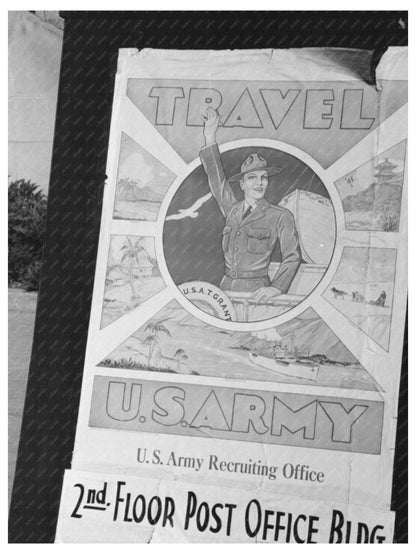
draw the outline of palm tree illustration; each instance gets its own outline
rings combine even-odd
[[[147,366],[150,367],[150,362],[155,348],[159,343],[159,337],[155,335],[150,335],[150,334],[144,339],[143,344],[149,348],[148,353],[147,362]]]
[[[119,198],[123,191],[127,188],[132,187],[139,188],[143,184],[139,181],[136,181],[132,179],[127,177],[128,178],[124,178],[120,179],[117,183],[116,190],[116,197]]]
[[[180,348],[175,352],[174,357],[177,361],[178,367],[178,371],[180,374],[181,370],[181,363],[187,360],[188,358],[188,356],[186,354],[184,349]]]
[[[145,327],[144,330],[147,334],[144,340],[144,345],[149,346],[148,357],[147,363],[149,367],[154,350],[156,345],[159,344],[159,337],[161,333],[165,333],[168,337],[172,336],[170,332],[164,324],[169,318],[164,319],[153,322],[148,322]]]
[[[133,273],[134,263],[135,261],[138,267],[140,265],[139,254],[142,252],[148,253],[145,249],[140,243],[143,241],[144,237],[141,237],[136,240],[134,244],[129,237],[126,237],[126,244],[120,249],[125,251],[124,252],[121,258],[121,264],[125,267],[127,266],[129,278],[129,284],[131,291],[131,295],[132,301],[136,296],[134,285],[134,277]]]

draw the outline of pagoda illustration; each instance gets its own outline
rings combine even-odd
[[[403,176],[403,172],[396,172],[397,164],[393,163],[386,158],[382,162],[375,166],[376,174],[375,172],[376,185],[390,184],[397,185],[402,185]]]
[[[400,220],[402,188],[404,180],[404,172],[406,145],[404,141],[377,156],[342,178],[337,186],[342,196],[342,202],[344,210],[346,228],[352,230],[369,230],[385,232],[395,232],[399,230]]]

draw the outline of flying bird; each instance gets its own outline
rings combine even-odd
[[[208,193],[208,194],[200,198],[190,207],[186,209],[178,209],[178,213],[170,215],[166,217],[166,221],[171,220],[177,220],[182,219],[188,217],[195,218],[199,215],[197,210],[212,197],[212,193]]]

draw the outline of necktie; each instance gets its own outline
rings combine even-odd
[[[250,204],[244,213],[243,216],[243,220],[250,215],[250,214],[252,210],[252,206]]]

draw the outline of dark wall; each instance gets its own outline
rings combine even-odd
[[[108,142],[113,89],[118,49],[122,47],[184,49],[207,49],[321,47],[326,46],[374,49],[373,68],[388,45],[407,46],[407,14],[403,12],[60,12],[65,21],[63,51],[50,185],[47,230],[33,348],[9,521],[9,542],[53,542],[54,538],[64,469],[70,468],[78,409],[94,274]],[[397,510],[395,541],[407,541],[407,433],[406,424],[407,374],[403,371],[400,414],[394,479],[393,509]]]

